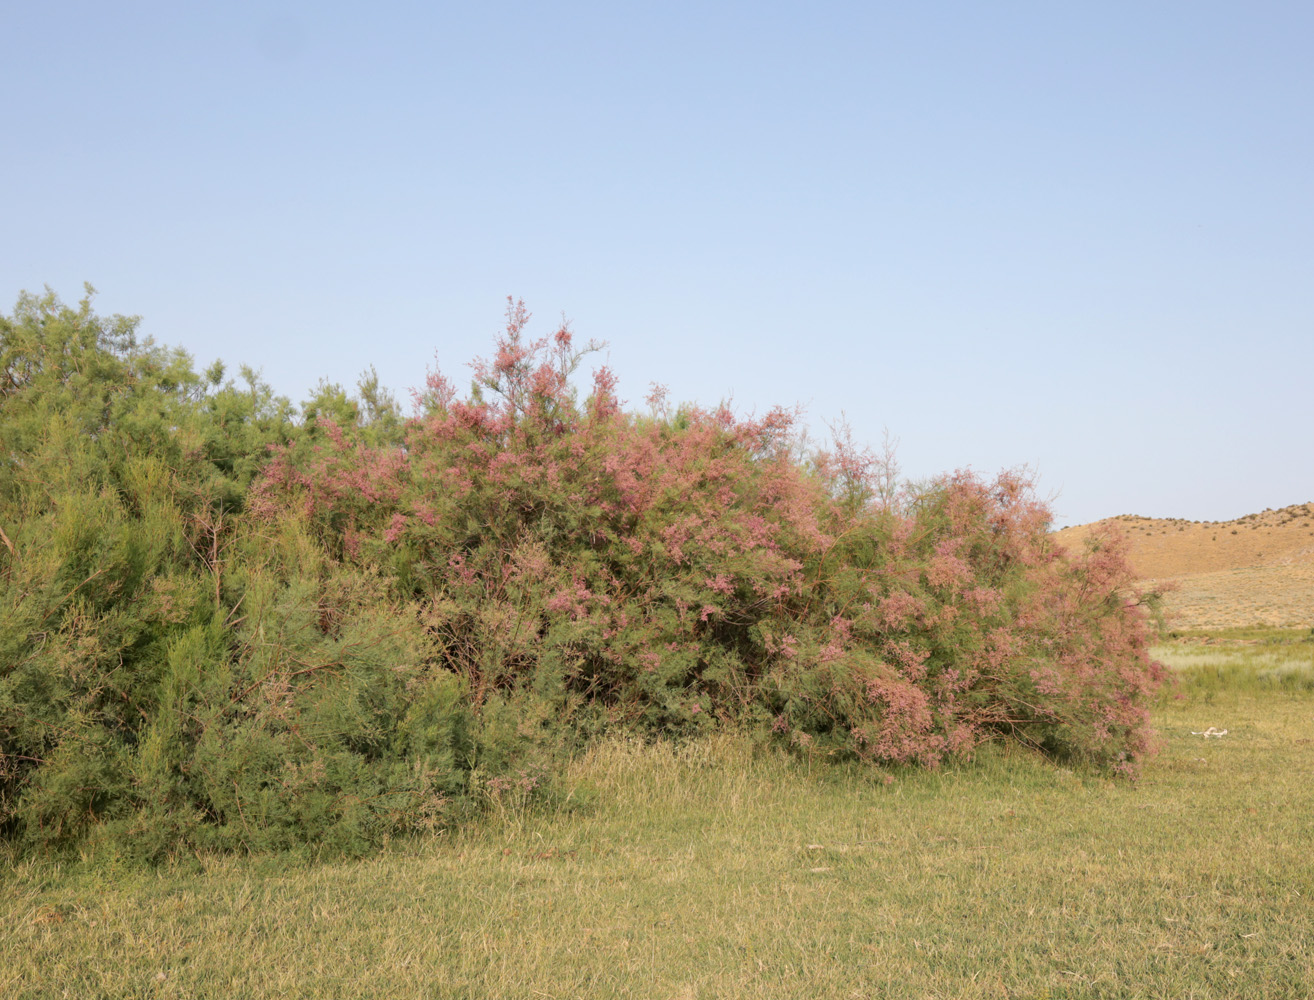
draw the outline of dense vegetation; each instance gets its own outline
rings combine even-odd
[[[1050,542],[1048,512],[1022,477],[955,474],[917,488],[892,489],[889,465],[841,436],[828,451],[803,452],[789,411],[747,420],[726,408],[668,407],[657,390],[645,415],[623,411],[609,370],[597,370],[583,399],[573,380],[593,345],[577,348],[569,331],[529,340],[523,307],[513,304],[491,360],[476,360],[469,394],[431,372],[410,419],[371,376],[354,397],[330,384],[297,409],[247,372],[234,384],[219,365],[197,374],[185,354],[138,340],[133,321],[64,306],[52,295],[22,297],[0,331],[0,833],[20,850],[102,845],[152,859],[180,850],[306,848],[360,854],[396,834],[449,824],[489,800],[550,794],[559,749],[612,729],[679,735],[730,722],[812,754],[929,767],[1001,735],[1130,775],[1149,748],[1147,701],[1161,674],[1147,654],[1147,617],[1116,537],[1069,556]]]

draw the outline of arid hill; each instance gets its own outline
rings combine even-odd
[[[1062,545],[1075,549],[1098,526],[1113,524],[1131,540],[1131,562],[1143,580],[1175,583],[1176,589],[1167,599],[1170,626],[1182,628],[1220,628],[1261,624],[1275,626],[1314,626],[1314,502],[1253,514],[1228,522],[1202,522],[1123,515],[1090,524],[1068,527],[1054,535]]]

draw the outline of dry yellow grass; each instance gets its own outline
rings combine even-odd
[[[1095,529],[1112,523],[1130,539],[1132,565],[1144,581],[1175,585],[1166,602],[1170,625],[1181,628],[1212,629],[1254,625],[1293,627],[1314,625],[1314,502],[1253,514],[1229,522],[1197,522],[1124,515],[1057,531],[1055,538],[1067,548],[1078,548]]]

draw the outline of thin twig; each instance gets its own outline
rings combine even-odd
[[[239,788],[236,780],[233,780],[235,795],[235,802],[244,827],[250,835],[251,829],[245,818],[241,805]]]
[[[232,617],[238,610],[248,594],[244,592],[229,613],[224,622],[224,626],[228,627],[231,623],[234,627],[244,619],[238,619],[238,622],[231,622]]]
[[[52,762],[49,760],[37,757],[20,754],[13,754],[0,752],[0,757],[16,760],[23,760],[43,764],[48,764]]]
[[[93,573],[76,586],[58,602],[44,615],[39,624],[43,624],[66,601],[74,595],[77,591],[97,577],[107,571],[105,567]]]

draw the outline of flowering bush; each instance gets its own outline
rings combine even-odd
[[[876,761],[933,765],[999,733],[1131,773],[1148,748],[1147,701],[1161,675],[1148,656],[1145,617],[1119,542],[1110,537],[1073,556],[1051,545],[1049,513],[1022,476],[1009,473],[990,481],[959,472],[916,492],[891,493],[887,460],[857,448],[841,433],[831,451],[797,459],[793,413],[779,408],[758,419],[689,406],[670,412],[658,391],[646,417],[623,412],[610,371],[599,369],[583,402],[570,383],[584,356],[566,327],[541,340],[526,340],[524,306],[513,304],[493,359],[474,362],[474,391],[463,400],[444,376],[433,372],[419,397],[425,412],[407,425],[404,447],[374,448],[327,421],[323,445],[279,453],[254,491],[257,512],[301,511],[330,551],[391,576],[420,606],[445,666],[467,678],[474,701],[528,691],[556,706],[555,718],[588,729],[608,725],[683,732],[730,718],[756,720],[785,739]]]

